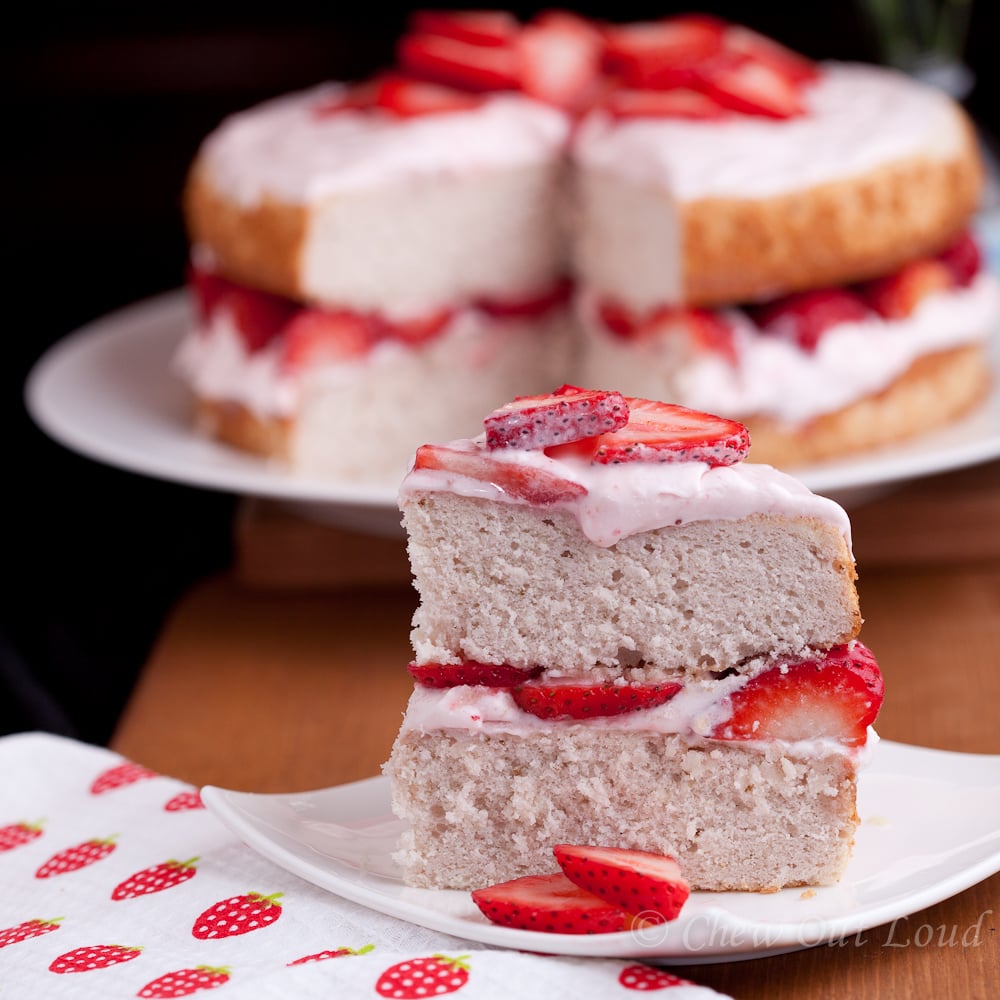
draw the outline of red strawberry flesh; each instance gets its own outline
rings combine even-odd
[[[543,667],[520,668],[507,664],[490,664],[473,661],[464,661],[457,664],[447,664],[435,663],[421,664],[411,663],[408,668],[410,674],[422,687],[437,688],[447,688],[466,685],[499,688],[511,687],[537,675],[542,672]]]
[[[566,876],[575,884],[647,923],[660,924],[677,918],[691,891],[675,858],[643,851],[611,847],[580,846],[559,844],[553,848],[556,859]]]
[[[609,933],[625,930],[628,916],[620,909],[579,888],[561,873],[543,876],[529,876],[472,891],[472,899],[489,921],[508,927],[552,933],[579,934]]]
[[[672,404],[626,397],[630,412],[628,423],[618,431],[605,433],[571,446],[579,457],[589,456],[591,461],[598,464],[610,464],[635,461],[651,462],[682,461],[705,462],[713,466],[736,464],[746,458],[750,444],[748,431],[745,426],[735,421]],[[552,457],[561,457],[557,447],[548,451]]]
[[[969,232],[966,232],[939,254],[938,258],[951,272],[957,284],[962,287],[970,285],[982,267],[982,256],[979,247],[974,238]]]
[[[547,470],[498,461],[484,450],[472,450],[436,445],[424,445],[417,449],[413,469],[430,469],[448,472],[491,484],[513,498],[539,506],[546,506],[568,502],[586,495],[587,491],[581,484],[562,478]]]
[[[751,316],[765,334],[789,340],[808,352],[814,351],[824,333],[840,324],[863,321],[871,317],[871,309],[861,297],[845,289],[827,288],[792,294],[750,310]]]
[[[515,702],[522,710],[542,719],[582,719],[613,716],[653,708],[666,703],[682,688],[680,684],[669,682],[654,684],[617,684],[610,682],[596,684],[558,683],[530,681],[513,687],[511,694]]]
[[[856,641],[834,647],[824,654],[778,666],[756,676],[731,696],[732,713],[729,719],[717,725],[711,734],[712,738],[727,740],[778,740],[792,742],[817,738],[830,738],[849,746],[864,745],[868,726],[874,722],[883,701],[884,683],[875,658],[867,647]]]
[[[487,447],[491,449],[512,448],[533,450],[580,440],[623,427],[628,421],[629,411],[627,403],[620,393],[596,390],[587,390],[565,385],[549,394],[519,397],[488,415],[484,421]]]

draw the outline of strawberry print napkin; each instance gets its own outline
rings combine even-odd
[[[722,995],[635,960],[579,959],[494,949],[431,931],[353,904],[291,875],[246,847],[204,808],[196,789],[100,748],[45,734],[31,733],[0,737],[0,993],[4,1000],[79,998],[176,998],[212,992],[222,1000],[268,1000],[272,998],[422,998],[458,994],[461,1000],[489,997],[627,997],[636,992],[654,992],[674,1000],[704,1000]]]

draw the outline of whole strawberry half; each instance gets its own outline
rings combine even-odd
[[[376,981],[375,988],[378,995],[403,1000],[411,1000],[453,993],[465,986],[469,978],[468,954],[453,957],[441,954],[436,954],[428,957],[420,957],[397,963],[385,970]]]
[[[193,863],[199,859],[195,857],[185,861],[169,860],[142,870],[125,879],[114,888],[111,895],[111,900],[123,900],[162,891],[182,883],[194,877],[197,871]]]
[[[464,449],[434,445],[424,445],[417,449],[413,469],[428,469],[444,471],[492,484],[512,497],[539,506],[548,506],[576,499],[587,494],[586,488],[580,484],[563,478],[547,470],[519,464],[500,462],[483,449]]]
[[[624,988],[637,991],[652,991],[687,985],[691,982],[662,969],[641,964],[636,964],[624,968],[619,975],[618,981]]]
[[[511,687],[536,676],[542,672],[542,667],[522,669],[508,664],[488,664],[475,661],[464,661],[457,664],[446,664],[434,663],[422,664],[410,663],[407,670],[419,685],[431,688],[446,688],[465,685],[498,688]]]
[[[515,686],[511,692],[515,703],[523,710],[541,719],[582,719],[613,716],[656,707],[668,702],[683,686],[675,683],[617,685],[612,682],[594,684],[527,682]]]
[[[922,258],[908,263],[892,274],[866,283],[860,289],[861,294],[876,312],[887,320],[903,319],[911,315],[927,297],[936,292],[946,291],[954,287],[957,283],[953,270],[942,260]]]
[[[117,848],[114,838],[92,839],[58,852],[39,867],[35,874],[35,878],[49,878],[84,868],[106,857]]]
[[[21,821],[0,827],[0,852],[4,852],[26,844],[36,839],[42,835],[43,829],[41,822],[31,823]]]
[[[107,769],[97,776],[90,787],[90,793],[96,795],[101,794],[130,785],[138,781],[159,776],[156,772],[134,762],[125,762]]]
[[[561,872],[552,875],[528,876],[476,890],[471,893],[473,901],[487,919],[494,923],[513,928],[551,933],[578,934],[612,933],[625,930],[629,924],[629,918],[624,911],[576,885]]]
[[[268,896],[253,892],[223,900],[206,909],[197,919],[192,928],[194,938],[203,939],[221,938],[241,935],[269,925],[279,919],[282,913],[281,904],[276,901],[283,893],[275,893]]]
[[[556,844],[552,849],[563,872],[572,883],[647,923],[657,924],[676,919],[690,894],[690,889],[675,858],[643,851],[609,847]]]
[[[575,457],[587,459],[596,464],[614,464],[628,462],[705,462],[712,466],[736,464],[746,458],[750,445],[749,433],[744,425],[733,420],[672,404],[643,399],[626,397],[630,412],[627,424],[618,430],[569,444],[546,449],[546,454],[553,458]]]
[[[49,966],[50,971],[61,974],[85,972],[103,968],[133,960],[141,954],[143,948],[112,944],[79,947],[55,958]]]
[[[711,734],[712,738],[727,740],[779,740],[791,742],[816,738],[831,738],[849,746],[863,745],[867,737],[867,727],[874,722],[883,701],[884,683],[875,658],[867,647],[856,640],[810,658],[782,664],[756,676],[730,696],[732,713],[729,719],[717,725]]]
[[[57,930],[61,926],[60,921],[65,918],[61,917],[49,920],[44,920],[36,918],[25,921],[17,925],[0,929],[0,948],[4,947]]]
[[[973,280],[982,268],[982,256],[979,246],[971,233],[965,232],[961,236],[938,255],[938,259],[950,270],[955,281],[960,287],[966,287],[971,284]]]
[[[148,983],[139,990],[137,996],[143,998],[157,998],[157,1000],[187,996],[196,992],[220,987],[230,980],[230,969],[226,967],[215,967],[202,965],[191,968],[186,968],[165,974]]]
[[[550,393],[539,395],[518,397],[489,414],[484,420],[487,447],[491,449],[512,448],[533,450],[577,441],[626,426],[629,416],[629,407],[621,393],[599,390],[588,390],[566,384]]]
[[[312,963],[345,956],[348,955],[360,955],[368,953],[375,949],[373,944],[367,944],[358,949],[343,947],[334,949],[330,949],[304,956],[287,963],[288,966],[293,966]]]

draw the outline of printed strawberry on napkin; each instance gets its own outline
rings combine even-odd
[[[100,748],[45,734],[29,733],[0,738],[0,994],[6,1000],[77,998],[173,998],[220,989],[220,1000],[329,997],[418,998],[460,993],[462,1000],[496,996],[608,998],[669,989],[670,1000],[704,1000],[722,995],[635,960],[584,959],[539,955],[484,947],[385,916],[324,891],[284,871],[247,848],[204,808],[196,789]]]

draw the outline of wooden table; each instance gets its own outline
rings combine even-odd
[[[270,504],[248,504],[236,525],[238,560],[231,574],[203,581],[182,599],[163,630],[113,740],[114,749],[155,769],[189,781],[264,792],[300,790],[333,785],[377,774],[390,749],[409,693],[409,620],[414,607],[401,540],[365,538],[297,519]],[[886,678],[887,698],[877,727],[883,738],[964,752],[1000,754],[1000,462],[912,484],[852,512],[866,642],[875,650]],[[778,957],[679,970],[737,998],[994,998],[1000,978],[1000,876],[994,876],[949,900],[833,947],[823,946]]]

